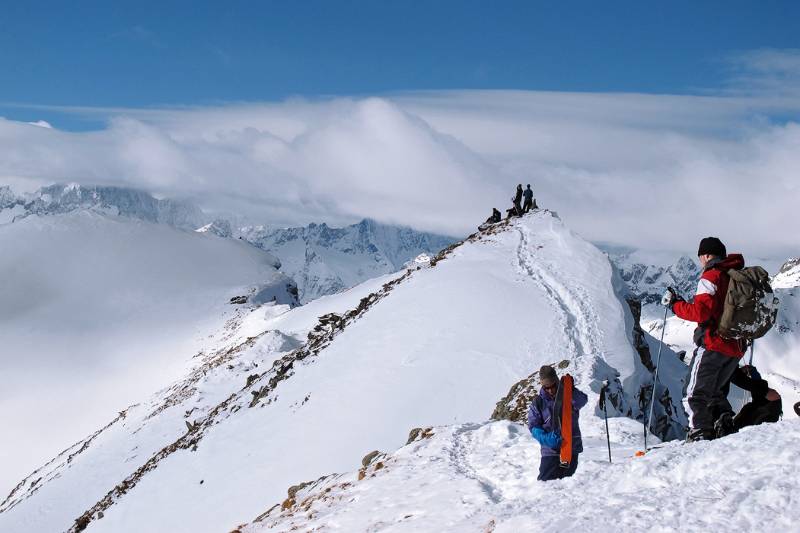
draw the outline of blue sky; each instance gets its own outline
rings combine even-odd
[[[746,50],[796,48],[800,39],[800,2],[559,2],[409,2],[310,1],[306,2],[16,2],[4,1],[0,30],[0,116],[17,120],[49,119],[64,129],[85,129],[92,125],[46,110],[8,105],[99,106],[142,107],[150,106],[203,105],[243,101],[277,101],[296,96],[384,94],[399,91],[427,89],[521,89],[530,90],[694,94],[721,88],[732,75],[728,59]]]
[[[0,8],[0,183],[25,192],[53,182],[128,186],[166,197],[188,198],[210,212],[243,215],[255,223],[298,225],[322,221],[338,226],[366,218],[454,235],[467,234],[496,207],[507,205],[515,183],[532,183],[540,205],[556,209],[572,227],[591,240],[684,251],[696,245],[697,233],[725,236],[730,247],[773,257],[796,255],[800,220],[784,215],[800,205],[800,2],[562,2],[555,6],[537,2],[397,2],[91,2],[7,2]],[[744,197],[752,217],[739,216]],[[714,206],[708,206],[706,190],[714,190]],[[24,124],[45,120],[54,128]]]

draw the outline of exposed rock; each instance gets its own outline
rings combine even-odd
[[[375,450],[366,455],[362,460],[362,466],[363,468],[367,468],[375,458],[381,455],[384,455],[381,451]]]
[[[529,406],[538,394],[539,383],[538,378],[538,370],[527,377],[514,384],[507,395],[498,402],[490,418],[493,420],[507,420],[518,423],[527,424],[527,413]],[[569,360],[562,360],[560,363],[550,365],[561,369],[566,369],[569,365]]]
[[[655,372],[655,367],[653,363],[651,354],[648,343],[645,339],[645,334],[640,324],[642,305],[641,300],[630,298],[626,301],[632,313],[634,320],[632,335],[633,335],[633,345],[639,354],[642,364],[651,372]]]
[[[415,428],[410,431],[408,441],[407,439],[406,445],[416,441],[431,438],[434,434],[433,427],[428,427],[426,428]]]

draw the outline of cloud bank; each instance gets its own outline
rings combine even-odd
[[[388,96],[174,109],[80,109],[64,111],[108,116],[107,128],[78,134],[0,119],[0,183],[32,184],[59,181],[141,187],[158,195],[191,198],[207,209],[239,212],[261,222],[298,225],[312,221],[347,223],[362,217],[455,235],[471,232],[495,207],[506,208],[516,183],[532,183],[540,205],[558,211],[570,226],[589,239],[641,247],[693,251],[700,236],[719,235],[731,249],[764,256],[797,255],[800,152],[800,99],[774,79],[794,79],[795,53],[790,51],[779,57],[769,51],[739,58],[760,83],[754,93],[695,96],[492,91],[409,93]]]

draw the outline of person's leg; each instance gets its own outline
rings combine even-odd
[[[716,389],[712,403],[712,410],[717,413],[732,413],[733,409],[728,400],[725,392],[727,389],[726,384],[729,383],[739,363],[739,358],[727,357],[727,359],[721,364],[717,379],[717,384]]]
[[[739,363],[738,358],[728,357],[728,361],[723,362],[720,368],[717,379],[717,389],[709,407],[715,421],[714,425],[716,436],[720,437],[728,435],[737,431],[734,421],[734,414],[733,409],[728,400],[727,395],[729,389],[728,384]]]
[[[722,368],[731,358],[717,352],[706,350],[700,348],[694,362],[689,384],[687,388],[687,396],[684,403],[689,420],[690,428],[704,432],[709,438],[714,432],[714,419],[711,410],[711,404],[719,392],[718,377]]]
[[[559,460],[559,456],[542,456],[539,469],[539,474],[537,478],[540,481],[545,481],[559,479],[561,476]]]
[[[578,460],[579,454],[573,454],[571,462],[569,468],[561,468],[562,472],[561,477],[569,477],[573,475],[576,471],[578,466]]]

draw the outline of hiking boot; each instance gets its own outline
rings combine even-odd
[[[726,412],[721,415],[714,424],[715,436],[718,438],[737,432],[737,429],[734,423],[732,413]]]
[[[695,442],[707,440],[713,440],[716,435],[714,431],[706,429],[699,428],[697,429],[691,429],[687,435],[686,442]]]

